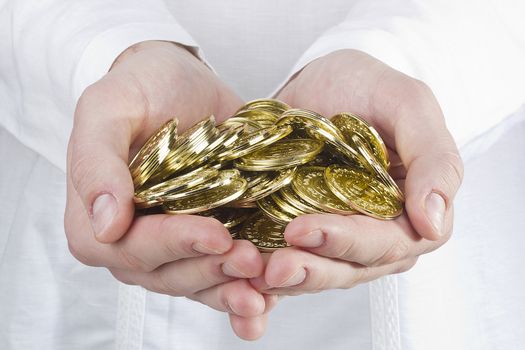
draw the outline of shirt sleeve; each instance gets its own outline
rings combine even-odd
[[[176,42],[190,47],[196,55],[203,58],[193,38],[176,22],[162,0],[78,0],[72,1],[50,0],[0,0],[0,125],[9,131],[21,142],[39,153],[61,169],[65,169],[65,151],[72,124],[72,118],[77,99],[85,88],[103,76],[120,53],[133,44],[147,40],[164,40]]]
[[[521,18],[525,12],[525,2],[514,0],[453,1],[449,0],[357,0],[343,22],[325,33],[302,55],[285,81],[276,91],[282,88],[290,78],[310,62],[331,52],[342,49],[355,49],[367,52],[398,70],[426,82],[433,90],[444,112],[447,124],[458,144],[462,145],[491,128],[524,104],[523,83],[525,79],[525,21]]]

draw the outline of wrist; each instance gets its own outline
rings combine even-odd
[[[121,63],[128,59],[132,56],[138,53],[143,51],[154,50],[166,50],[175,51],[182,55],[185,55],[189,58],[193,58],[201,61],[193,52],[191,48],[175,42],[158,40],[149,40],[137,43],[129,47],[117,56],[112,65],[110,71],[116,66]]]

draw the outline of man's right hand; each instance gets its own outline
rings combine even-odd
[[[220,122],[241,106],[242,101],[200,61],[184,48],[172,43],[151,41],[138,44],[128,49],[117,59],[109,73],[85,90],[78,103],[68,150],[67,181],[67,204],[65,214],[65,229],[71,253],[86,265],[107,267],[116,278],[127,284],[137,284],[155,292],[191,298],[218,310],[230,313],[230,320],[237,335],[245,339],[255,339],[263,334],[267,310],[276,302],[276,296],[265,296],[253,289],[246,279],[260,276],[263,271],[263,261],[255,246],[246,241],[233,241],[224,226],[214,219],[184,215],[154,215],[134,218],[133,185],[128,166],[129,152],[135,153],[150,135],[167,120],[174,117],[179,118],[179,129],[184,130],[207,115],[214,114]]]

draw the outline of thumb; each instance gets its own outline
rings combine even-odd
[[[144,115],[143,110],[137,106],[130,105],[130,101],[143,101],[130,95],[129,89],[125,97],[121,89],[113,87],[110,79],[103,79],[87,88],[79,100],[75,114],[75,121],[68,148],[68,175],[73,188],[68,188],[68,191],[76,191],[83,203],[94,233],[97,240],[104,243],[114,242],[124,235],[132,222],[134,214],[133,195],[134,189],[132,179],[127,164],[128,154],[134,127]]]
[[[431,240],[439,240],[450,233],[452,227],[453,211],[452,202],[462,181],[463,173],[463,165],[454,141],[446,126],[440,107],[430,89],[425,84],[412,79],[406,86],[403,95],[395,97],[401,102],[395,112],[397,115],[394,130],[396,148],[407,170],[405,185],[406,207],[409,218],[416,231],[424,238]]]

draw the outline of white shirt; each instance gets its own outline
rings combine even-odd
[[[421,259],[413,270],[346,291],[330,291],[318,295],[286,298],[272,314],[268,334],[250,348],[326,349],[518,349],[525,341],[519,326],[525,324],[525,283],[521,272],[525,219],[523,178],[525,121],[523,83],[525,76],[525,8],[521,1],[323,1],[201,1],[198,5],[193,1],[85,0],[69,1],[47,0],[0,0],[0,213],[0,349],[222,349],[235,349],[249,346],[233,336],[225,316],[184,298],[171,298],[117,283],[105,269],[85,267],[70,257],[62,225],[65,196],[65,154],[76,100],[86,86],[102,77],[118,54],[134,43],[145,40],[171,40],[191,46],[242,96],[248,99],[272,94],[294,73],[315,58],[341,48],[358,48],[431,85],[443,109],[448,125],[460,147],[466,163],[466,181],[456,200],[456,230],[449,244]]]

